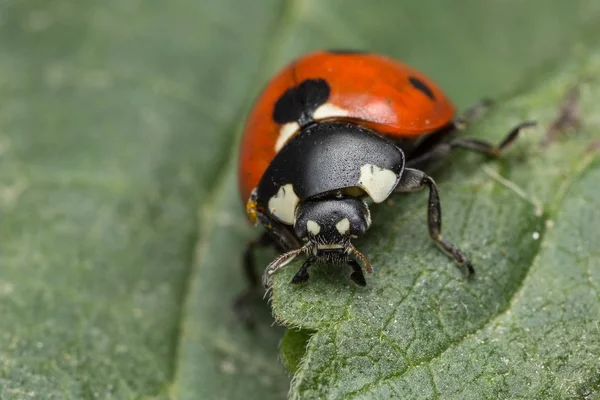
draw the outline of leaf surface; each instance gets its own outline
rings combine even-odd
[[[416,65],[436,79],[462,105],[513,86],[542,62],[562,56],[562,49],[581,35],[581,25],[593,26],[599,12],[595,0],[503,1],[456,0],[450,7],[431,0],[399,4],[392,0],[372,1],[367,12],[363,1],[284,1],[206,0],[73,2],[66,0],[7,0],[0,3],[0,307],[3,320],[0,335],[0,399],[211,398],[282,398],[290,382],[276,355],[281,329],[271,328],[266,308],[254,333],[243,330],[230,312],[231,298],[244,286],[239,266],[244,245],[251,234],[244,221],[235,186],[235,139],[251,102],[269,76],[292,57],[314,48],[362,48],[383,52]],[[421,246],[438,263],[427,243]]]
[[[309,339],[302,357],[290,362],[296,372],[291,397],[295,398],[365,399],[370,398],[464,399],[498,398],[549,399],[588,398],[599,395],[600,341],[598,322],[600,316],[599,285],[600,201],[600,159],[597,149],[600,127],[593,118],[600,82],[593,74],[600,66],[600,57],[594,56],[574,62],[524,95],[518,96],[464,133],[498,142],[506,129],[520,120],[539,120],[539,128],[526,131],[512,150],[499,160],[484,160],[480,156],[457,151],[450,165],[437,175],[444,213],[444,236],[466,250],[477,270],[474,280],[465,280],[460,272],[428,239],[425,220],[426,197],[423,192],[395,198],[392,203],[373,209],[374,226],[356,246],[367,254],[376,269],[365,289],[350,284],[346,268],[313,267],[310,284],[299,288],[288,284],[299,265],[299,260],[277,275],[272,297],[275,315],[286,324],[315,332]],[[545,149],[539,145],[556,116],[563,96],[574,85],[580,85],[580,106],[584,128],[558,140]],[[298,350],[298,344],[284,341],[283,354]]]

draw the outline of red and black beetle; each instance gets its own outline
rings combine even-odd
[[[377,54],[334,51],[322,51],[309,54],[292,62],[275,76],[261,94],[249,116],[242,140],[239,164],[239,187],[250,221],[265,226],[266,232],[261,238],[249,244],[245,256],[245,267],[251,283],[257,284],[252,258],[253,248],[273,242],[284,252],[265,268],[262,283],[268,288],[273,274],[297,255],[305,253],[308,257],[291,282],[302,283],[309,279],[308,268],[316,262],[349,264],[352,271],[350,277],[357,285],[366,286],[366,281],[358,260],[363,263],[368,274],[372,271],[370,263],[352,244],[352,240],[364,234],[372,224],[367,199],[379,204],[395,192],[408,192],[428,187],[428,224],[430,237],[445,253],[472,274],[472,264],[460,249],[442,237],[440,201],[435,181],[422,171],[458,147],[495,157],[516,138],[520,129],[534,123],[526,122],[515,127],[498,146],[472,138],[452,138],[451,134],[465,121],[455,117],[456,108],[435,83],[418,71],[402,63]]]

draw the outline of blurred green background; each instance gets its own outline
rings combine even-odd
[[[415,65],[432,77],[463,107],[484,96],[498,97],[526,87],[536,74],[560,64],[584,43],[593,42],[600,25],[600,3],[595,0],[423,0],[415,1],[379,0],[368,2],[357,0],[221,0],[107,0],[103,2],[55,0],[0,1],[0,372],[0,399],[219,398],[284,398],[291,379],[278,360],[279,329],[271,327],[266,309],[263,324],[253,334],[242,329],[229,311],[230,299],[243,287],[239,253],[250,234],[230,177],[235,160],[237,136],[251,102],[270,75],[292,58],[314,48],[360,48],[384,53]]]

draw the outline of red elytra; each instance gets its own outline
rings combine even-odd
[[[417,70],[407,65],[381,55],[365,53],[327,52],[321,51],[305,55],[286,66],[273,78],[260,95],[250,113],[243,135],[239,163],[239,187],[242,201],[246,202],[278,150],[292,137],[300,131],[300,127],[276,122],[274,118],[274,108],[284,94],[307,80],[324,80],[329,87],[328,98],[313,115],[314,121],[333,120],[346,120],[368,128],[382,135],[398,139],[415,138],[440,129],[451,123],[456,111],[455,106],[433,81]]]

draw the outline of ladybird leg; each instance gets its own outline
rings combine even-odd
[[[493,105],[493,100],[489,98],[483,98],[468,108],[463,112],[454,120],[454,124],[457,129],[464,129],[470,122],[475,121],[481,118],[482,114]]]
[[[308,269],[313,263],[317,261],[317,257],[313,256],[311,256],[304,262],[302,266],[294,276],[291,281],[290,283],[294,284],[298,284],[305,283],[309,278]]]
[[[447,158],[454,149],[464,149],[472,151],[492,157],[497,157],[501,155],[502,151],[512,143],[518,136],[522,129],[536,125],[535,121],[526,121],[514,127],[498,145],[494,145],[488,142],[473,138],[456,138],[446,143],[441,143],[416,157],[407,161],[406,167],[420,170],[428,168],[437,162]]]
[[[295,257],[303,252],[309,252],[313,245],[310,241],[302,247],[298,249],[292,250],[279,256],[266,267],[263,273],[262,283],[265,288],[270,288],[272,285],[272,277],[275,272],[281,268],[285,266],[295,258]]]
[[[258,204],[256,190],[255,188],[252,192],[250,197],[246,204],[246,210],[249,220],[254,224],[260,223],[269,233],[274,240],[276,245],[278,245],[281,251],[288,251],[300,247],[300,243],[292,231],[290,227],[285,225],[266,213],[264,211]]]
[[[255,251],[259,248],[276,244],[269,232],[263,232],[261,236],[256,239],[249,241],[244,252],[243,259],[243,270],[248,284],[247,288],[237,295],[234,300],[232,307],[234,312],[238,317],[242,321],[250,328],[252,328],[252,317],[249,305],[251,299],[256,292],[258,285],[259,279],[255,269],[254,256]]]
[[[347,262],[347,264],[351,267],[353,272],[351,273],[350,278],[353,282],[362,287],[366,286],[366,280],[361,267],[359,263],[355,260],[350,258]]]
[[[250,288],[256,288],[258,284],[259,280],[258,276],[256,273],[254,259],[254,254],[255,250],[262,247],[266,247],[275,244],[272,237],[269,232],[263,232],[261,236],[254,240],[249,241],[244,252],[243,265],[244,272],[248,283]]]
[[[426,152],[415,158],[407,160],[406,164],[406,168],[421,170],[426,169],[434,165],[438,165],[436,163],[448,157],[451,152],[452,148],[449,143],[443,143],[436,146],[430,150]]]
[[[289,251],[301,247],[301,243],[292,231],[291,228],[285,225],[266,214],[261,212],[257,212],[257,219],[265,228],[274,240],[279,249],[283,251]]]
[[[243,269],[249,286],[235,298],[233,304],[233,309],[236,315],[250,328],[252,328],[252,314],[249,306],[253,297],[259,292],[257,291],[259,279],[256,272],[254,260],[254,253],[259,248],[274,245],[281,252],[300,247],[300,243],[286,226],[266,215],[258,210],[254,209],[253,217],[259,221],[267,230],[258,238],[247,243],[243,258]]]
[[[488,142],[472,138],[456,138],[449,142],[450,149],[460,148],[465,149],[493,157],[497,157],[501,155],[501,152],[513,142],[516,140],[520,132],[524,128],[531,127],[536,125],[536,121],[526,121],[519,124],[512,129],[498,145],[494,145]]]
[[[474,273],[473,266],[466,256],[459,248],[443,238],[441,233],[442,225],[442,219],[441,206],[437,187],[433,179],[420,170],[406,168],[396,189],[397,192],[409,192],[419,190],[426,186],[429,188],[428,211],[428,227],[430,236],[434,242],[438,245],[444,253],[453,258],[458,265],[466,267],[469,275]]]

